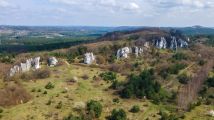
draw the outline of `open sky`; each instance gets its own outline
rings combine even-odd
[[[170,26],[177,27],[199,25],[205,26],[214,27],[214,0],[0,0],[0,24],[3,25],[54,25],[67,26],[65,25],[74,26],[72,25],[79,26],[128,26]]]

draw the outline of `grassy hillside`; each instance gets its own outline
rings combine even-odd
[[[89,118],[103,120],[108,119],[112,114],[113,109],[117,109],[122,108],[125,112],[127,120],[175,120],[179,119],[190,120],[211,120],[214,118],[208,115],[208,111],[213,109],[213,88],[212,84],[213,76],[213,68],[214,48],[196,40],[196,42],[192,42],[188,48],[173,51],[168,49],[157,49],[152,45],[148,48],[144,48],[144,53],[137,58],[134,54],[130,54],[128,59],[116,59],[116,53],[118,49],[127,46],[143,46],[143,41],[150,36],[156,36],[168,33],[155,31],[155,32],[143,31],[136,34],[145,39],[130,38],[134,33],[123,33],[118,40],[109,40],[101,39],[104,41],[87,44],[83,44],[71,47],[67,49],[58,49],[51,51],[30,52],[19,54],[2,54],[0,67],[5,69],[0,70],[0,106],[0,117],[4,120],[15,120],[19,119],[28,120],[43,120],[47,119],[52,120],[68,120],[64,118],[76,116],[76,118],[88,120]],[[13,77],[6,77],[8,71],[11,66],[22,61],[37,56],[41,56],[41,61],[42,69],[25,73],[19,74]],[[94,118],[94,111],[90,111],[88,106],[89,100],[94,100],[102,106],[101,116]],[[96,56],[96,64],[88,65],[83,64],[84,53],[93,52]],[[54,55],[61,62],[55,67],[47,67],[47,58]],[[190,85],[191,89],[186,89]]]

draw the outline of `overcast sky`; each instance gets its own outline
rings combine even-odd
[[[66,25],[73,26],[71,25],[79,26],[77,25],[86,26],[145,26],[191,26],[195,25],[210,26],[214,27],[214,0],[0,0],[0,24],[3,25],[59,25],[63,26]]]

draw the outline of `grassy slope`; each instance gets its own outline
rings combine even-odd
[[[186,118],[184,119],[189,120],[214,120],[214,118],[208,115],[208,111],[213,110],[214,108],[214,106],[208,105],[202,105],[195,108],[195,109],[190,112],[189,112],[185,114]]]
[[[157,106],[153,105],[149,101],[135,100],[124,100],[120,99],[120,103],[117,104],[112,102],[112,98],[116,98],[119,96],[113,95],[113,91],[110,90],[106,91],[110,84],[106,84],[104,81],[94,82],[93,80],[93,76],[98,74],[102,72],[102,70],[97,68],[92,68],[81,66],[83,67],[77,66],[72,65],[70,66],[64,66],[52,68],[53,73],[51,77],[45,80],[39,80],[35,82],[31,81],[25,82],[23,83],[25,87],[34,97],[32,100],[27,103],[18,105],[17,106],[5,109],[3,115],[2,120],[25,120],[29,119],[40,120],[48,119],[52,120],[55,118],[63,119],[62,118],[70,113],[70,112],[75,113],[73,110],[75,104],[79,102],[86,102],[92,99],[101,101],[101,102],[104,107],[104,109],[102,113],[101,120],[105,119],[106,116],[110,115],[111,110],[114,108],[123,108],[127,111],[128,117],[132,120],[140,120],[148,118],[154,119],[158,119],[158,115],[152,116],[158,112]],[[129,113],[128,111],[132,106],[138,104],[142,109],[142,111],[136,114]],[[48,94],[42,94],[45,90],[44,86],[50,81],[53,82],[55,86],[55,88],[51,90],[47,90]],[[79,78],[79,82],[69,85],[65,82],[73,77],[73,76],[77,76]],[[56,109],[55,107],[61,100],[63,104],[62,109]],[[80,77],[86,73],[90,76],[88,80],[84,80]],[[65,88],[69,88],[67,93],[61,93]],[[49,99],[53,101],[51,105],[46,105]],[[120,81],[126,79],[122,76],[118,75]],[[36,89],[36,91],[31,93],[32,89]],[[38,89],[41,89],[41,92],[38,92]]]

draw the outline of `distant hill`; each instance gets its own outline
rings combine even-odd
[[[178,28],[179,27],[157,27],[135,26],[130,26],[112,27],[80,26],[0,26],[0,52],[4,51],[5,52],[21,52],[47,50],[51,50],[63,48],[67,48],[71,46],[86,43],[90,43],[94,42],[107,40],[126,39],[136,39],[140,36],[141,39],[152,40],[158,37],[169,37],[167,31],[174,29],[180,31],[184,35],[192,35],[190,36],[199,35],[214,35],[214,29],[206,27],[198,26]],[[178,37],[183,37],[182,35]]]
[[[214,28],[209,27],[197,26],[194,26],[190,27],[177,27],[173,28],[175,27],[163,28],[161,29],[173,29],[180,30],[183,34],[188,35],[214,35]]]

